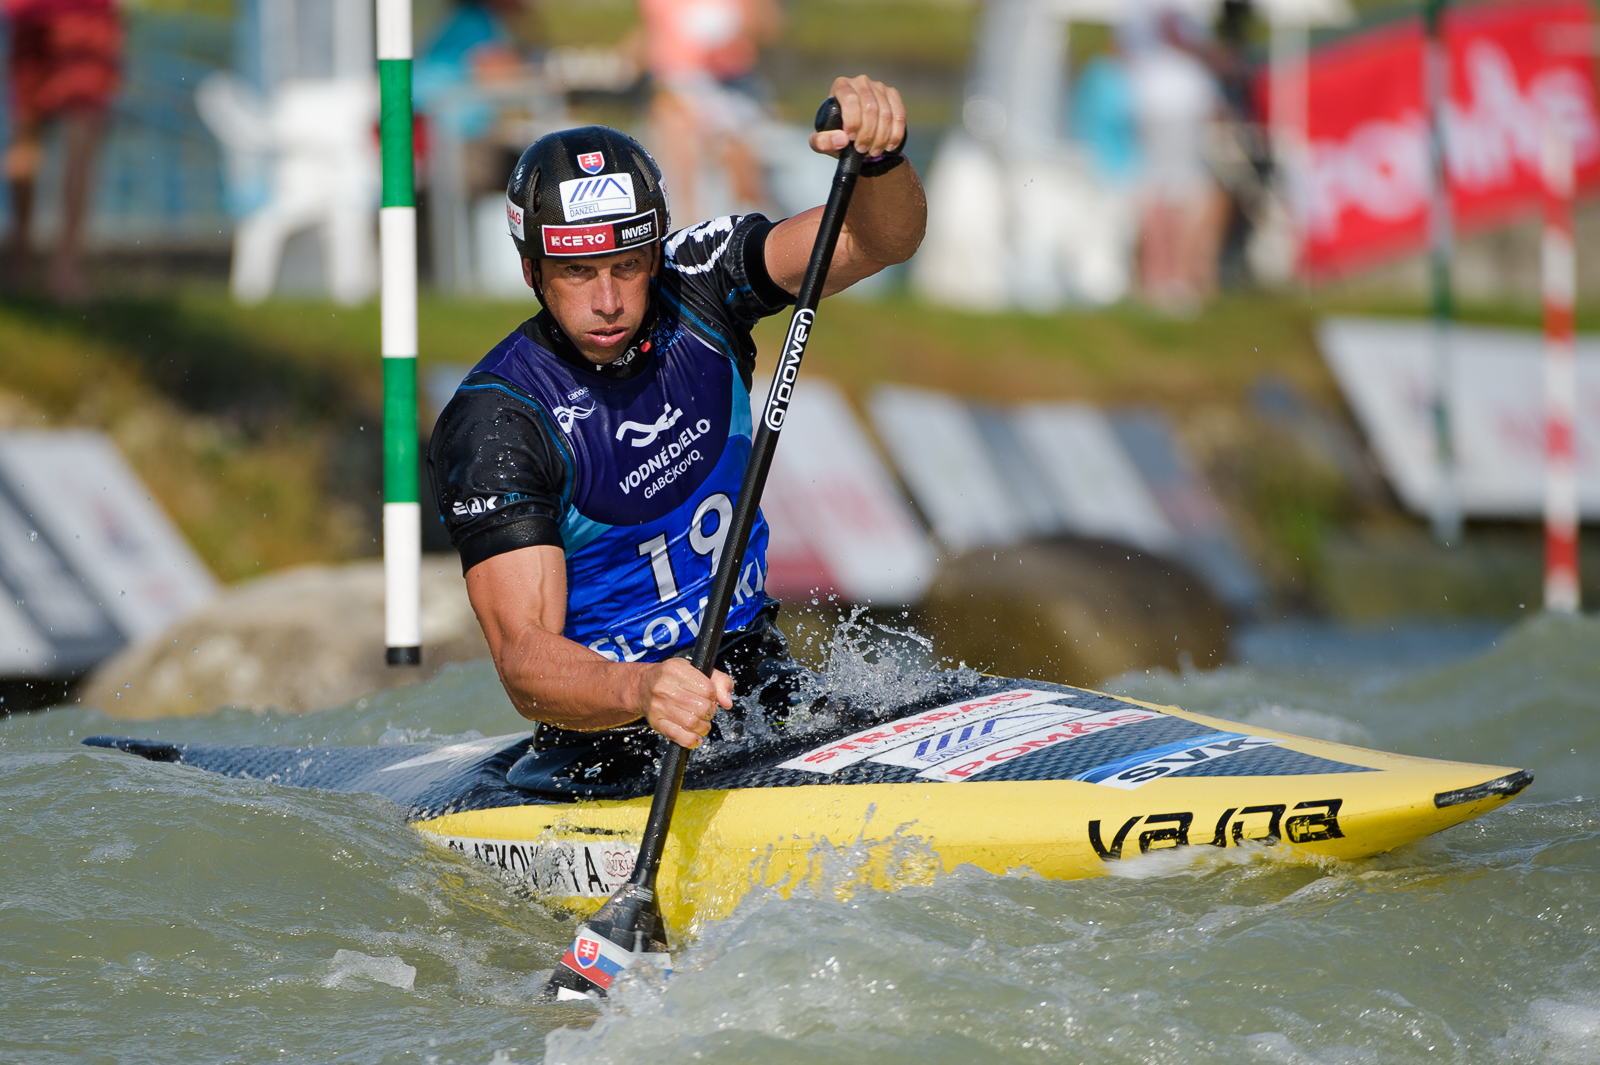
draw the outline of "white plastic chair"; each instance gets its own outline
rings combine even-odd
[[[196,91],[197,111],[226,150],[230,203],[242,213],[235,232],[231,287],[236,300],[249,305],[265,300],[273,290],[287,239],[310,227],[319,228],[328,295],[341,304],[358,304],[375,294],[378,272],[374,221],[379,197],[381,174],[374,129],[378,106],[377,86],[371,78],[298,79],[287,81],[266,101],[236,76],[218,73],[205,78]]]

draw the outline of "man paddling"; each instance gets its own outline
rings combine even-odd
[[[759,518],[744,559],[717,670],[708,679],[683,658],[693,644],[751,446],[750,383],[756,354],[750,328],[793,302],[818,228],[820,207],[775,224],[760,215],[730,216],[671,233],[659,168],[636,141],[607,127],[587,127],[542,137],[522,155],[509,182],[507,213],[526,279],[544,306],[478,363],[441,415],[428,456],[440,510],[462,559],[469,593],[507,692],[521,714],[541,723],[535,742],[551,790],[603,796],[645,768],[655,749],[652,731],[689,748],[709,734],[716,712],[785,667],[787,652],[773,622],[777,605],[764,597],[766,526]],[[813,134],[812,150],[831,156],[851,142],[867,157],[828,275],[828,295],[912,255],[925,231],[926,201],[914,169],[903,160],[904,108],[897,91],[865,77],[836,79],[831,91],[843,110],[843,130]]]

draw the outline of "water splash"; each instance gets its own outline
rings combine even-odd
[[[1600,1061],[1600,995],[1585,995],[1577,1002],[1541,997],[1528,1004],[1523,1020],[1509,1029],[1505,1038],[1496,1042],[1496,1048],[1508,1057],[1564,1065]]]
[[[962,663],[953,668],[933,668],[933,642],[908,625],[897,626],[864,607],[856,606],[829,616],[827,608],[806,612],[798,621],[790,644],[799,660],[813,662],[816,668],[774,677],[740,698],[731,720],[724,721],[718,738],[704,743],[695,756],[701,766],[715,766],[745,759],[754,751],[831,732],[844,725],[857,725],[880,720],[886,714],[946,693],[957,692],[983,679],[981,674]],[[785,705],[780,721],[774,721],[773,704]],[[773,699],[773,688],[781,689],[782,699]]]
[[[897,627],[873,616],[864,606],[854,606],[848,613],[840,612],[822,648],[822,665],[808,694],[815,699],[829,699],[861,707],[900,706],[924,697],[949,682],[949,672],[927,668],[933,657],[933,642],[909,626]]]
[[[475,729],[469,729],[462,733],[437,735],[428,727],[418,729],[397,727],[391,724],[376,740],[378,746],[391,746],[425,744],[436,746],[444,746],[475,741],[484,738],[483,734]]]

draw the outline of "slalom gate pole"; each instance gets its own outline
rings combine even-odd
[[[1544,194],[1544,223],[1542,241],[1542,278],[1545,343],[1545,542],[1546,546],[1544,600],[1546,611],[1571,614],[1579,610],[1578,549],[1579,518],[1574,439],[1576,372],[1574,353],[1574,309],[1576,271],[1573,229],[1574,162],[1571,141],[1554,119],[1547,119],[1543,133],[1542,163]]]
[[[1426,34],[1423,52],[1424,96],[1428,112],[1430,180],[1429,230],[1434,391],[1432,409],[1437,474],[1432,519],[1435,538],[1446,546],[1460,541],[1462,529],[1450,395],[1453,376],[1452,338],[1454,311],[1450,262],[1453,248],[1453,215],[1445,142],[1445,105],[1449,91],[1449,53],[1443,23],[1449,0],[1426,0],[1424,14]]]
[[[377,52],[380,87],[380,132],[382,171],[382,197],[379,215],[381,272],[381,351],[383,359],[383,426],[384,482],[383,526],[386,660],[389,665],[420,666],[420,522],[417,411],[417,270],[412,125],[412,0],[376,0]]]
[[[863,159],[851,144],[841,151],[832,185],[764,408],[692,654],[692,665],[708,676],[712,673],[765,484],[832,259]],[[649,964],[671,971],[665,927],[655,895],[655,883],[690,751],[674,743],[666,746],[648,819],[630,879],[581,927],[541,994],[544,1001],[604,997],[617,974],[637,963]],[[830,97],[817,112],[816,130],[842,129],[842,113],[837,101]]]

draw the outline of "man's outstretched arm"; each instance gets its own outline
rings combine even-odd
[[[920,245],[926,228],[927,200],[919,178],[908,159],[885,174],[858,180],[831,265],[823,295],[834,294],[894,263],[907,261]],[[905,138],[905,110],[898,91],[865,76],[835,79],[830,93],[842,105],[843,130],[816,133],[810,138],[813,151],[836,157],[841,149],[851,142],[869,158],[899,149]],[[781,222],[770,232],[765,245],[766,265],[773,280],[791,294],[797,294],[815,239],[823,209],[819,206]]]
[[[565,557],[561,547],[531,546],[493,556],[473,566],[466,574],[468,592],[505,688],[518,712],[527,718],[571,729],[603,729],[645,718],[654,730],[684,747],[695,747],[709,731],[717,707],[731,707],[733,680],[719,671],[708,679],[683,658],[654,663],[615,663],[562,635],[567,597]]]

